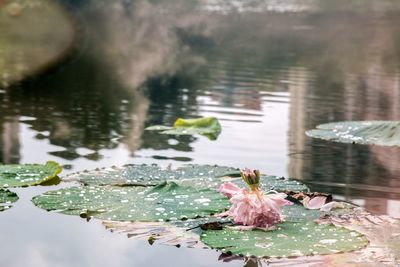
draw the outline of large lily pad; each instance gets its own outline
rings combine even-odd
[[[151,130],[160,131],[161,134],[182,135],[195,135],[197,134],[205,136],[211,140],[216,140],[221,132],[222,128],[217,118],[213,117],[204,117],[206,118],[188,119],[184,119],[180,118],[176,120],[173,126],[171,127],[160,125],[151,126],[146,128],[146,130]]]
[[[294,192],[309,192],[309,188],[305,185],[298,181],[291,179],[280,177],[274,176],[262,175],[260,179],[262,184],[261,185],[261,189],[265,192],[272,190],[280,192],[285,192],[289,191]],[[246,188],[248,187],[242,179],[243,178],[232,177],[228,177],[214,178],[210,177],[206,178],[189,179],[185,179],[180,181],[181,184],[189,185],[195,187],[205,187],[212,188],[217,190],[220,186],[222,182],[231,182],[238,185],[239,187]]]
[[[11,165],[0,165],[0,187],[22,187],[27,186],[38,185],[51,180],[57,176],[61,172],[62,168],[57,163],[52,161],[48,161],[45,165],[35,164]]]
[[[12,207],[12,204],[18,200],[18,198],[17,194],[8,190],[0,188],[0,211],[3,211]]]
[[[284,216],[286,222],[301,222],[312,221],[316,220],[320,217],[322,213],[318,210],[313,210],[305,208],[303,205],[297,204],[293,204],[295,205],[284,206],[282,209],[282,213]]]
[[[223,230],[207,230],[201,235],[201,240],[210,247],[234,254],[247,256],[266,257],[276,258],[277,257],[289,257],[328,254],[343,252],[348,252],[364,248],[368,244],[368,240],[360,233],[340,227],[337,227],[332,224],[318,224],[314,222],[300,222],[296,223],[290,222],[279,224],[277,230],[271,231],[254,230],[252,231],[242,231],[232,228],[226,228]]]
[[[9,0],[0,2],[0,86],[6,86],[13,82],[18,81],[28,76],[33,75],[59,60],[72,46],[74,39],[74,27],[69,17],[59,4],[55,1],[47,0]]]
[[[209,165],[188,165],[175,169],[164,169],[157,165],[126,165],[122,167],[115,167],[98,169],[90,171],[79,172],[68,176],[63,180],[70,181],[78,181],[86,185],[104,185],[135,186],[148,186],[155,185],[164,181],[178,181],[182,184],[195,187],[218,189],[222,182],[227,181],[232,181],[242,187],[247,187],[240,177],[240,170],[236,168],[223,166]],[[281,177],[262,175],[262,190],[267,191],[272,190],[281,191],[308,192],[309,190],[307,186],[298,181]]]
[[[229,207],[229,200],[216,191],[206,188],[195,188],[188,186],[181,186],[173,182],[164,182],[157,186],[148,188],[142,187],[93,186],[73,187],[47,192],[42,195],[33,198],[34,204],[43,209],[52,210],[66,214],[88,217],[92,216],[100,219],[124,221],[165,221],[184,220],[192,218],[203,217],[224,211]]]
[[[165,169],[157,165],[146,165],[126,165],[122,167],[113,167],[81,172],[70,175],[64,180],[83,182],[83,184],[90,185],[135,185],[144,186],[155,185],[164,181],[179,180],[199,178],[208,177],[206,178],[232,177],[236,177],[240,176],[240,170],[235,168],[222,166],[200,165],[188,165],[174,170],[169,168]]]
[[[307,131],[306,134],[311,137],[332,141],[346,143],[369,144],[373,144],[385,146],[400,146],[400,121],[350,121],[346,122],[337,122],[318,125],[316,129]]]

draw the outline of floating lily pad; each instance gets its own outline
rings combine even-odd
[[[317,129],[307,131],[306,134],[311,137],[332,141],[345,143],[372,144],[386,146],[400,146],[400,121],[351,121],[347,122],[339,122],[323,124],[317,126]]]
[[[83,184],[90,185],[140,185],[144,186],[155,185],[163,181],[176,180],[190,179],[206,177],[209,178],[215,178],[227,176],[232,177],[236,177],[240,176],[240,170],[235,168],[222,166],[200,165],[188,165],[174,170],[168,169],[164,169],[157,165],[126,165],[122,167],[117,167],[98,169],[91,171],[86,171],[73,174],[68,176],[65,180],[82,182]]]
[[[254,230],[252,231],[240,231],[233,228],[226,228],[223,230],[207,230],[201,236],[201,240],[210,247],[221,250],[223,252],[238,255],[275,258],[278,257],[288,257],[331,254],[343,252],[348,252],[364,248],[368,243],[366,237],[359,233],[342,227],[337,227],[332,224],[318,224],[314,222],[301,222],[297,223],[289,222],[279,224],[277,230],[271,231]]]
[[[12,204],[18,200],[18,198],[17,194],[8,190],[0,188],[0,211],[3,211],[12,207]]]
[[[273,176],[262,175],[260,179],[261,183],[261,189],[266,192],[273,190],[280,192],[292,191],[295,192],[309,192],[309,188],[304,184],[298,181],[291,179],[281,177]],[[215,178],[210,177],[206,178],[202,178],[182,180],[181,183],[187,185],[195,187],[204,187],[213,188],[217,190],[220,186],[222,182],[231,182],[237,185],[242,188],[248,188],[247,184],[241,178],[235,177],[231,177]]]
[[[313,210],[305,208],[303,205],[297,204],[293,204],[295,205],[290,205],[282,207],[282,213],[284,216],[286,222],[301,222],[312,221],[316,220],[321,216],[321,212],[318,210]]]
[[[38,185],[51,180],[57,176],[61,172],[62,168],[57,163],[52,161],[48,161],[45,165],[35,164],[11,165],[0,165],[0,187],[20,187]]]
[[[43,209],[49,210],[54,210],[65,214],[76,215],[83,217],[94,217],[107,220],[130,221],[166,221],[183,220],[193,218],[209,216],[226,210],[229,206],[229,200],[216,191],[206,188],[195,188],[187,186],[181,186],[173,182],[164,182],[157,186],[148,188],[144,187],[90,186],[65,188],[59,190],[47,192],[42,195],[33,198],[34,204]]]
[[[7,86],[11,83],[33,75],[59,60],[72,46],[74,39],[74,27],[69,17],[59,4],[55,1],[47,0],[9,0],[7,1],[0,1],[0,30],[1,34],[0,41],[0,86]]]
[[[151,126],[146,128],[146,130],[150,130],[161,131],[160,134],[183,135],[193,135],[197,134],[205,136],[211,140],[216,140],[221,132],[222,128],[217,118],[213,117],[204,117],[206,118],[190,119],[183,119],[181,118],[177,119],[173,126],[171,127],[160,125]]]
[[[240,170],[236,168],[223,166],[211,165],[188,165],[175,169],[164,169],[157,165],[126,165],[122,167],[117,167],[105,168],[88,171],[79,172],[68,176],[63,180],[68,181],[78,181],[86,185],[94,185],[145,186],[155,185],[164,181],[178,181],[182,184],[195,187],[209,188],[218,189],[222,182],[227,181],[232,181],[242,187],[247,187],[240,177]],[[265,191],[274,190],[279,191],[308,192],[309,190],[307,186],[298,181],[281,177],[262,175],[262,189]]]

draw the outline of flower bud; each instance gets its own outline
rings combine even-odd
[[[245,168],[245,169],[241,171],[241,176],[243,179],[249,186],[252,190],[259,187],[260,179],[260,174],[259,170],[251,170],[247,168]]]

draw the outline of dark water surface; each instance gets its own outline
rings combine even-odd
[[[28,163],[55,160],[64,165],[64,174],[93,168],[131,163],[154,163],[177,166],[187,163],[210,164],[257,168],[269,174],[300,178],[314,190],[332,193],[337,198],[354,202],[374,213],[400,217],[400,148],[341,144],[312,139],[303,133],[321,123],[343,120],[400,120],[400,3],[393,1],[234,1],[216,0],[186,1],[72,0],[63,2],[76,17],[79,40],[76,49],[68,61],[48,73],[7,89],[0,89],[0,163]],[[0,214],[1,266],[244,266],[242,261],[223,263],[218,260],[219,253],[214,251],[148,245],[146,241],[131,240],[122,235],[109,233],[97,220],[88,223],[77,217],[48,213],[33,206],[30,200],[33,196],[61,186],[15,189],[21,198],[12,209]],[[202,137],[174,137],[144,131],[144,127],[156,124],[172,124],[177,117],[217,116],[224,130],[215,142]]]

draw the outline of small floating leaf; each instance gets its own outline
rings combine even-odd
[[[221,126],[217,118],[213,117],[204,117],[206,118],[188,119],[183,119],[181,118],[177,119],[173,126],[174,127],[170,127],[159,125],[148,127],[147,126],[146,130],[155,130],[162,131],[161,134],[182,135],[192,135],[199,134],[205,136],[211,140],[216,140],[221,132]]]
[[[240,231],[234,228],[226,228],[223,230],[207,230],[201,236],[201,241],[213,248],[218,249],[226,253],[230,253],[238,255],[275,258],[278,257],[290,257],[316,255],[331,254],[354,251],[363,248],[368,245],[368,240],[360,233],[330,224],[318,224],[314,222],[300,222],[296,223],[290,222],[286,222],[278,225],[278,229],[271,231],[254,230],[250,231]]]
[[[73,187],[47,192],[42,195],[33,198],[34,204],[43,209],[49,210],[54,210],[65,214],[76,215],[87,218],[92,217],[109,220],[124,221],[174,221],[209,216],[224,211],[229,207],[229,200],[216,191],[206,188],[195,188],[188,186],[181,186],[173,182],[165,182],[153,187],[128,187],[106,186],[93,186]]]
[[[18,198],[17,194],[8,190],[0,188],[0,211],[3,211],[12,207],[12,204],[18,200]]]
[[[311,137],[332,141],[345,143],[372,144],[386,146],[400,146],[400,121],[349,121],[347,122],[337,122],[318,125],[316,129],[305,132],[306,134]]]
[[[48,161],[45,165],[35,164],[11,165],[0,165],[0,187],[18,187],[38,185],[51,180],[57,176],[61,172],[62,168],[57,163],[52,161]]]

